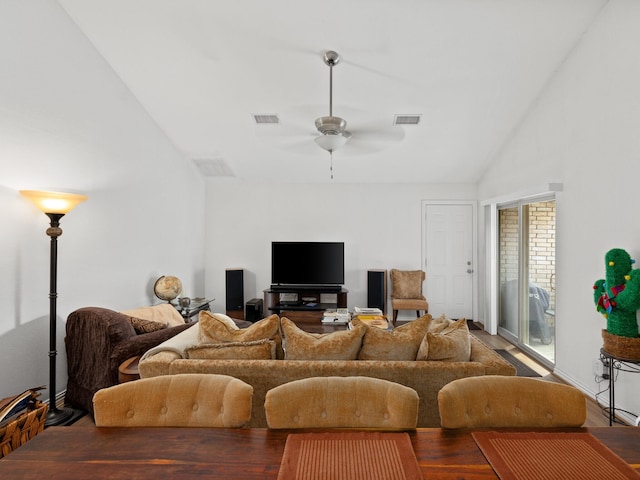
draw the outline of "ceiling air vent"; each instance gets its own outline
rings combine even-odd
[[[279,119],[277,115],[278,114],[254,114],[253,116],[256,124],[279,124]]]
[[[421,115],[413,114],[409,115],[405,114],[395,114],[393,125],[417,125],[420,123]]]

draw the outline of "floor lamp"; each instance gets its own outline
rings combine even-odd
[[[53,192],[26,190],[21,190],[20,194],[29,199],[43,212],[50,218],[50,226],[45,233],[51,238],[50,255],[50,262],[49,327],[50,331],[49,360],[49,405],[45,427],[64,424],[71,419],[75,412],[67,408],[58,409],[56,405],[56,368],[57,344],[56,340],[57,276],[57,238],[62,234],[62,230],[59,226],[59,222],[62,217],[80,203],[87,200],[87,196],[77,194]]]

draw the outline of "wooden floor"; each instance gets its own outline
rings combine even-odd
[[[91,416],[87,414],[71,425],[73,427],[91,426],[95,426],[95,424]]]
[[[484,343],[488,346],[497,349],[502,349],[506,350],[528,366],[540,374],[544,380],[562,383],[566,383],[543,366],[528,356],[512,344],[498,336],[489,334],[483,330],[473,330],[472,333]],[[608,417],[596,403],[591,398],[587,398],[587,419],[585,423],[585,427],[600,427],[609,426],[609,422]],[[86,415],[73,424],[76,426],[81,426],[94,425],[91,415]],[[619,424],[613,424],[616,426],[622,426]]]

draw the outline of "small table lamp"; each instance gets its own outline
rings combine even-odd
[[[50,262],[50,311],[49,318],[50,322],[49,377],[49,407],[45,427],[63,424],[69,420],[74,414],[72,410],[64,408],[59,410],[56,405],[56,358],[57,354],[56,335],[57,266],[57,238],[62,234],[62,230],[59,226],[59,222],[62,217],[80,203],[87,200],[88,196],[76,194],[27,190],[23,190],[19,193],[29,199],[43,212],[50,218],[50,227],[46,230],[46,234],[51,237]]]

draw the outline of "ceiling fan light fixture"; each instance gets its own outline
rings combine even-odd
[[[332,152],[336,150],[345,145],[349,138],[349,137],[344,135],[340,133],[328,133],[317,137],[313,140],[322,148],[327,151]]]
[[[319,118],[315,120],[315,125],[318,131],[324,135],[329,134],[340,134],[344,133],[346,128],[347,122],[343,119],[339,117],[333,116],[325,116]]]

